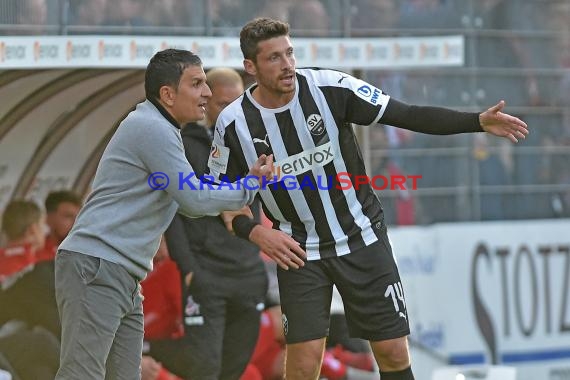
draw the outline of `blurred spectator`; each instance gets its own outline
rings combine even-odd
[[[489,143],[487,135],[483,134],[474,135],[474,143],[473,154],[478,167],[479,181],[479,186],[502,186],[509,185],[510,183],[508,174],[498,154],[489,148]],[[504,199],[505,195],[499,190],[487,191],[484,190],[480,195],[480,220],[501,220],[505,218],[504,209]]]
[[[406,181],[403,187],[397,186],[392,190],[393,179],[405,177],[406,175],[399,165],[390,158],[386,153],[380,156],[375,156],[371,168],[371,176],[381,176],[385,179],[374,182],[380,187],[386,186],[386,190],[376,190],[382,194],[381,196],[384,212],[384,217],[387,224],[400,225],[412,225],[416,224],[416,203],[412,188],[413,184],[410,179]],[[388,139],[385,130],[396,130],[396,128],[378,126],[370,130],[370,138],[373,149],[381,149],[386,151],[389,147]]]
[[[329,16],[326,9],[321,1],[317,0],[308,0],[304,1],[298,1],[289,8],[288,20],[291,28],[293,36],[308,37],[325,37],[329,35],[330,24]]]
[[[169,257],[167,247],[163,237],[160,243],[159,248],[153,260],[153,269],[141,283],[143,299],[145,333],[144,354],[142,362],[143,374],[143,380],[169,379],[166,376],[167,368],[181,375],[187,375],[185,355],[185,341],[179,338],[183,336],[182,313],[182,303],[180,275],[175,263]]]
[[[69,5],[69,25],[88,26],[98,26],[104,24],[106,20],[106,14],[107,0],[70,0]]]
[[[60,322],[55,300],[54,275],[52,249],[48,254],[44,253],[45,237],[45,229],[44,218],[39,208],[35,203],[28,201],[13,201],[6,208],[3,215],[2,227],[8,238],[7,246],[0,253],[0,280],[3,290],[0,296],[3,304],[11,306],[0,308],[0,323],[13,319],[24,321],[30,326],[38,325],[47,329],[58,337],[60,332]]]
[[[14,380],[53,380],[55,376],[59,363],[59,343],[54,335],[42,328],[36,327],[32,329],[28,329],[19,327],[12,329],[7,326],[0,328],[0,359],[0,369],[5,369],[11,374]]]
[[[460,18],[454,7],[454,2],[441,0],[404,0],[401,5],[400,20],[399,27],[406,29],[435,29],[460,28]]]
[[[0,15],[3,18],[0,23],[20,25],[11,30],[8,30],[8,34],[22,35],[23,34],[42,34],[46,31],[45,27],[47,23],[47,5],[46,0],[3,0],[2,3]]]
[[[295,0],[258,0],[259,4],[255,17],[268,17],[280,20],[284,22],[289,22],[289,11],[292,5]]]
[[[34,202],[22,200],[16,200],[9,203],[6,207],[2,215],[2,231],[5,235],[7,239],[6,245],[0,252],[0,282],[3,290],[10,288],[27,273],[31,271],[36,262],[36,254],[43,248],[45,240],[43,225],[43,216],[40,209]],[[7,308],[2,308],[2,311],[7,311]]]
[[[15,375],[23,379],[53,379],[58,364],[59,346],[54,335],[42,328],[33,326],[46,325],[57,331],[57,309],[44,309],[51,300],[55,306],[55,299],[36,298],[45,294],[37,288],[32,275],[38,252],[43,247],[45,239],[43,224],[43,216],[40,209],[33,201],[15,200],[7,205],[2,215],[2,230],[7,238],[7,245],[0,250],[0,354],[6,359]]]
[[[147,19],[143,18],[145,8],[149,0],[115,0],[106,4],[107,16],[104,25],[120,27],[119,32],[127,34],[132,33],[134,34],[149,33],[150,31],[143,28],[152,25]]]
[[[148,21],[154,26],[177,27],[190,27],[190,18],[189,14],[188,1],[184,0],[148,0],[149,2],[145,7],[143,19]]]
[[[49,193],[45,200],[46,218],[46,223],[49,229],[49,233],[46,238],[44,249],[39,253],[38,261],[49,260],[54,260],[57,250],[57,248],[68,234],[71,229],[82,204],[80,197],[71,191],[62,190]]]
[[[501,32],[490,34],[482,33],[478,35],[475,46],[476,48],[470,57],[470,49],[466,50],[468,63],[471,67],[486,68],[508,68],[531,69],[533,65],[533,59],[544,59],[548,54],[545,44],[534,45],[534,50],[516,34],[517,31],[529,30],[535,27],[535,21],[534,14],[521,14],[525,8],[516,7],[515,3],[503,0],[481,0],[473,2],[474,8],[470,18],[464,17],[463,23],[478,30],[488,29]],[[475,95],[480,104],[485,105],[491,104],[502,96],[505,88],[509,89],[509,105],[536,105],[540,102],[540,98],[538,82],[532,70],[528,70],[518,76],[502,76],[490,73],[481,73],[478,78],[478,86]],[[464,9],[464,14],[470,14],[471,8]]]
[[[358,37],[383,35],[382,31],[387,30],[394,31],[399,22],[400,17],[397,0],[352,0],[351,19],[350,23],[352,36]]]

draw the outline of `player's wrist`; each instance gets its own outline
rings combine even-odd
[[[256,226],[260,225],[258,222],[252,219],[245,215],[238,215],[233,219],[232,224],[233,229],[236,235],[237,236],[247,240],[251,240],[250,237],[251,233]]]

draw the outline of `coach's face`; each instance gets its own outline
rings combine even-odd
[[[160,91],[161,100],[167,109],[180,125],[182,125],[204,119],[206,112],[206,107],[208,100],[212,95],[210,88],[206,83],[206,76],[202,67],[193,65],[187,67],[182,74],[177,88],[170,86],[163,86]]]
[[[295,59],[291,42],[289,36],[280,36],[263,41],[258,44],[258,53],[256,58],[256,62],[249,60],[245,60],[245,66],[246,70],[249,74],[254,75],[258,84],[263,90],[268,91],[276,95],[286,95],[291,98],[295,90]]]

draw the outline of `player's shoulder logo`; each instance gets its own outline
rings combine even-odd
[[[382,92],[377,88],[373,86],[365,84],[363,85],[362,85],[356,90],[356,94],[361,98],[366,101],[374,105],[378,105],[381,97]]]
[[[325,126],[321,116],[318,114],[311,114],[306,120],[307,125],[311,134],[314,135],[322,135],[325,131]]]

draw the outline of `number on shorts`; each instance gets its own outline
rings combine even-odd
[[[405,314],[406,306],[404,298],[403,288],[400,282],[388,285],[384,295],[386,298],[391,297],[393,302],[396,313]],[[404,313],[400,313],[400,306],[397,300],[400,300],[403,306]]]

